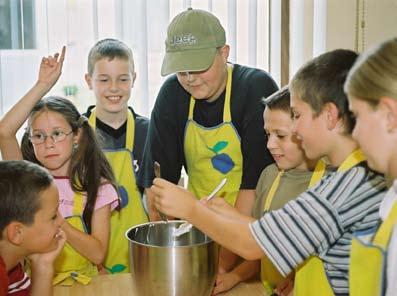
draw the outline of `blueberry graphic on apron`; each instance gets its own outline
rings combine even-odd
[[[114,274],[122,272],[126,269],[126,266],[121,264],[118,264],[114,265],[114,266],[110,268],[106,267],[105,268],[109,273]]]
[[[123,186],[118,186],[118,190],[120,195],[120,207],[121,209],[125,207],[128,203],[128,194],[126,190]]]
[[[212,166],[217,170],[223,174],[227,174],[234,166],[235,165],[233,161],[228,154],[224,153],[217,154],[220,152],[220,151],[227,147],[228,143],[229,142],[223,141],[219,141],[211,148],[207,146],[207,148],[216,154],[216,155],[211,158]]]

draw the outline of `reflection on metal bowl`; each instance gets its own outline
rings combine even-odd
[[[126,232],[126,236],[129,241],[131,269],[135,284],[137,295],[152,296],[210,296],[214,284],[218,266],[218,257],[219,249],[218,245],[207,236],[194,227],[187,233],[176,238],[172,234],[175,228],[179,227],[184,221],[172,221],[166,222],[160,221],[158,222],[150,222],[133,227]]]

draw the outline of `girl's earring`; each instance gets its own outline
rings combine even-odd
[[[76,143],[74,143],[73,146],[73,151],[75,152],[78,148],[79,145]]]

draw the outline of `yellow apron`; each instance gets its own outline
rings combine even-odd
[[[195,103],[195,99],[191,96],[190,101],[188,120],[185,129],[184,150],[189,176],[188,188],[198,199],[208,195],[210,189],[215,188],[223,178],[227,178],[228,182],[226,184],[218,194],[218,196],[223,196],[229,204],[234,205],[240,186],[242,179],[242,156],[240,138],[231,120],[231,112],[230,108],[232,77],[233,66],[228,65],[228,73],[223,114],[223,123],[214,127],[206,128],[193,121],[193,114]]]
[[[276,286],[285,279],[279,272],[267,256],[261,258],[261,280],[268,294],[272,294],[273,291]],[[264,207],[264,212],[269,212],[270,208],[281,178],[285,171],[280,171],[277,176],[273,182],[267,195]],[[309,183],[309,187],[314,186],[322,178],[325,173],[326,165],[323,160],[319,160],[316,165]]]
[[[80,254],[68,243],[66,243],[62,251],[54,263],[55,275],[53,282],[54,285],[60,284],[61,285],[70,286],[76,281],[83,284],[88,284],[93,276],[97,275],[98,273],[97,267],[86,258]],[[86,233],[86,227],[82,218],[84,209],[83,202],[83,194],[80,192],[75,192],[74,195],[73,215],[65,218],[70,225],[79,230]]]
[[[140,192],[136,184],[134,168],[133,149],[135,130],[135,122],[132,113],[128,111],[127,119],[126,138],[126,147],[114,150],[103,150],[113,170],[116,180],[120,197],[120,210],[113,211],[111,215],[111,226],[108,252],[104,264],[107,271],[111,273],[126,273],[130,272],[129,254],[128,247],[128,242],[125,236],[125,232],[130,228],[136,225],[148,222],[148,218],[143,206]],[[90,124],[95,130],[96,124],[96,112],[93,108],[89,120]]]
[[[364,296],[384,295],[386,287],[385,284],[387,249],[392,231],[397,222],[397,202],[395,202],[388,216],[380,226],[375,235],[373,233],[365,234],[355,233],[352,243],[351,256],[349,274],[349,283],[350,295],[355,296],[359,295]],[[373,242],[363,239],[364,237],[371,238],[373,237]]]
[[[302,263],[296,271],[295,279],[294,292],[295,296],[328,296],[334,295],[333,291],[330,285],[326,274],[324,268],[322,260],[317,256],[314,255]],[[343,162],[339,167],[337,171],[339,172],[343,172],[349,169],[366,160],[366,159],[361,150],[357,149],[350,154]]]

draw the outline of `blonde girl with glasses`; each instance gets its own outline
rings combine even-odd
[[[67,99],[55,96],[42,98],[52,87],[60,76],[65,55],[65,47],[60,54],[41,59],[38,80],[31,90],[15,104],[11,110],[3,117],[0,123],[0,147],[3,159],[25,159],[39,164],[46,168],[54,177],[59,193],[59,213],[65,219],[61,227],[67,235],[67,243],[55,263],[56,274],[53,283],[69,285],[77,281],[85,284],[89,282],[91,277],[98,273],[97,267],[103,263],[107,251],[110,232],[110,219],[111,211],[118,206],[118,197],[111,168],[99,146],[94,133],[85,117],[81,116],[75,106]],[[27,119],[28,125],[20,147],[16,138],[16,133]]]

